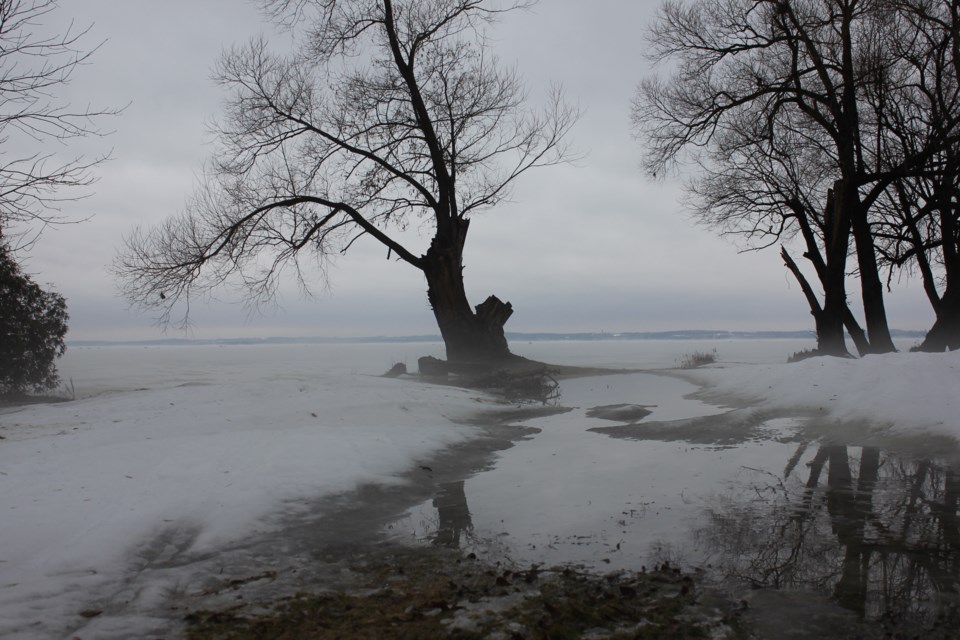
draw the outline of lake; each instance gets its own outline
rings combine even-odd
[[[382,374],[395,363],[403,362],[414,372],[418,358],[425,355],[444,358],[444,348],[441,342],[399,342],[395,343],[334,343],[221,345],[71,346],[59,362],[58,368],[65,383],[72,381],[76,394],[83,397],[109,392],[203,382],[226,382],[257,377],[264,379],[281,379],[321,372]],[[638,369],[658,369],[674,367],[682,356],[693,352],[717,349],[720,359],[729,362],[782,362],[792,353],[815,346],[812,340],[612,340],[608,341],[542,341],[513,343],[513,352],[528,358],[557,364]]]

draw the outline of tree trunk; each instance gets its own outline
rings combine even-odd
[[[810,312],[814,319],[815,323],[815,328],[818,339],[818,350],[820,345],[820,339],[823,329],[823,310],[813,289],[806,278],[785,247],[781,246],[781,256],[785,265],[798,282],[810,308]]]
[[[825,331],[824,322],[824,313],[814,292],[808,281],[787,251],[785,247],[781,247],[781,255],[785,264],[797,280],[808,302],[811,312],[815,320],[815,326],[818,339],[818,351],[820,343],[820,336]],[[865,335],[849,308],[845,306],[843,313],[843,324],[853,340],[858,351],[861,356],[869,352],[869,344]],[[822,280],[826,269],[819,269]]]
[[[877,264],[873,238],[864,208],[855,194],[851,194],[850,198],[852,230],[855,244],[858,263],[864,314],[871,353],[887,353],[896,351],[889,330],[885,309],[882,282]]]
[[[512,306],[491,296],[474,310],[469,305],[464,288],[462,258],[462,240],[466,235],[466,220],[456,234],[462,239],[451,242],[438,232],[422,262],[422,266],[428,285],[428,297],[446,347],[447,359],[452,362],[497,362],[512,358],[503,329],[504,325],[512,313]]]
[[[958,215],[953,203],[953,198],[957,184],[953,182],[943,186],[938,194],[939,204],[938,208],[941,243],[941,254],[945,281],[943,295],[936,299],[936,288],[931,269],[922,270],[926,289],[933,292],[932,296],[928,293],[936,315],[936,320],[920,347],[920,351],[937,352],[960,349],[960,245],[957,226]],[[926,263],[926,256],[918,252],[918,263],[923,267]],[[955,168],[958,164],[954,162],[950,165]]]
[[[845,206],[847,199],[843,180],[838,180],[828,198],[830,205],[825,212],[824,230],[825,258],[825,272],[822,281],[824,288],[824,303],[818,336],[818,349],[823,355],[848,356],[844,334],[844,311],[847,307],[845,287],[846,263],[849,244],[850,226],[849,209]]]
[[[847,305],[844,315],[844,324],[847,331],[850,335],[858,352],[861,357],[871,352],[870,344],[864,331],[860,326],[852,312]]]
[[[826,296],[826,302],[818,331],[818,351],[824,355],[843,356],[850,356],[845,343],[842,305],[837,302],[838,295]]]
[[[960,290],[949,283],[936,310],[936,320],[918,349],[924,352],[942,352],[946,350],[955,350],[960,349]]]

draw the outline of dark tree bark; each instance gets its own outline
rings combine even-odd
[[[919,347],[919,351],[930,352],[942,352],[948,350],[952,351],[960,348],[960,292],[955,288],[947,288],[941,298],[936,310],[936,320]]]
[[[960,210],[954,200],[956,189],[958,164],[948,152],[948,161],[928,176],[917,180],[902,180],[894,184],[886,208],[885,231],[881,234],[886,243],[882,253],[892,276],[895,269],[912,263],[919,272],[925,293],[935,314],[934,324],[919,347],[920,351],[937,352],[960,349],[960,238],[957,233],[957,222],[960,218]]]
[[[796,198],[790,198],[788,203],[806,246],[804,256],[812,265],[825,292],[829,287],[839,286],[837,282],[828,279],[829,272],[818,242],[818,236],[813,226],[817,223],[825,245],[835,232],[829,228],[834,218],[834,189],[827,190],[826,203],[821,217],[814,216],[805,205]],[[781,254],[787,267],[798,281],[814,316],[818,339],[818,351],[835,355],[846,355],[845,344],[842,352],[823,343],[836,343],[836,327],[827,330],[823,309],[812,287],[784,247],[781,247]],[[870,345],[864,332],[847,304],[843,304],[843,324],[853,341],[860,356],[869,353]]]
[[[823,309],[815,292],[802,272],[785,247],[781,247],[781,254],[785,265],[798,282],[810,308],[811,315],[813,316],[815,323],[815,327],[818,343],[817,351],[822,351],[824,346],[821,342],[825,334],[823,324],[824,320]]]
[[[837,181],[833,190],[833,197],[828,199],[833,206],[829,208],[825,217],[825,271],[823,279],[824,293],[824,306],[819,337],[820,349],[826,355],[847,355],[843,330],[845,316],[844,311],[847,307],[845,284],[849,231],[850,227],[848,193],[844,181]]]
[[[944,289],[938,300],[932,271],[924,251],[924,243],[921,237],[915,245],[916,258],[922,263],[921,273],[932,304],[936,315],[936,320],[920,347],[922,351],[937,352],[960,349],[960,230],[957,225],[960,220],[960,204],[955,202],[957,185],[960,181],[956,172],[960,165],[954,154],[949,154],[948,167],[953,170],[938,185],[935,209],[939,224],[934,226],[939,232],[940,256],[943,268]]]
[[[824,313],[817,296],[809,282],[785,247],[781,247],[781,255],[786,266],[798,282],[810,307],[811,314],[814,318],[818,344],[817,351],[825,354],[829,353],[828,346],[828,339],[835,339],[832,333],[828,333],[824,325]],[[869,344],[865,334],[847,305],[843,312],[843,324],[853,340],[860,356],[869,352]],[[845,344],[841,353],[834,352],[829,355],[847,355]]]
[[[845,311],[844,316],[844,324],[847,331],[850,335],[857,349],[858,353],[862,356],[870,352],[870,345],[866,335],[851,311],[848,306]]]
[[[439,235],[435,237],[427,253],[422,259],[422,268],[428,284],[428,298],[446,347],[448,360],[460,362],[478,362],[501,361],[511,357],[504,331],[504,325],[512,312],[510,303],[503,303],[493,296],[489,297],[486,302],[472,309],[466,296],[463,277],[462,249],[468,225],[463,223],[453,234],[453,241]]]
[[[873,353],[887,353],[896,351],[890,332],[885,307],[882,283],[874,247],[874,238],[871,232],[867,214],[861,203],[852,221],[852,228],[858,261],[864,316],[869,338],[869,350]]]

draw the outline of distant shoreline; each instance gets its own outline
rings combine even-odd
[[[285,337],[198,339],[176,338],[145,340],[66,340],[68,347],[128,346],[185,346],[252,345],[317,344],[372,344],[395,343],[433,343],[442,342],[440,335],[409,335],[404,336],[330,337]],[[767,339],[816,339],[813,331],[728,331],[706,330],[680,330],[682,331],[598,333],[587,332],[571,333],[506,333],[509,342],[573,341],[686,340],[744,340]],[[927,332],[923,331],[893,329],[891,333],[894,338],[923,338]]]

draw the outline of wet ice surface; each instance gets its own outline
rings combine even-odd
[[[932,637],[949,637],[960,624],[960,460],[956,444],[920,438],[878,441],[875,431],[857,425],[827,424],[812,411],[806,415],[722,408],[684,397],[697,389],[682,380],[646,373],[563,381],[560,403],[571,411],[524,422],[542,431],[499,455],[492,470],[441,487],[434,499],[416,507],[392,528],[398,535],[432,544],[455,545],[487,557],[547,565],[574,564],[598,571],[637,570],[667,561],[684,568],[705,570],[705,580],[742,593],[765,637],[779,637],[785,626],[796,626],[800,637],[840,637],[863,632],[862,621],[881,621],[893,629],[924,630]],[[647,418],[626,415],[621,425],[589,416],[593,407],[612,405],[642,405],[652,412]]]

